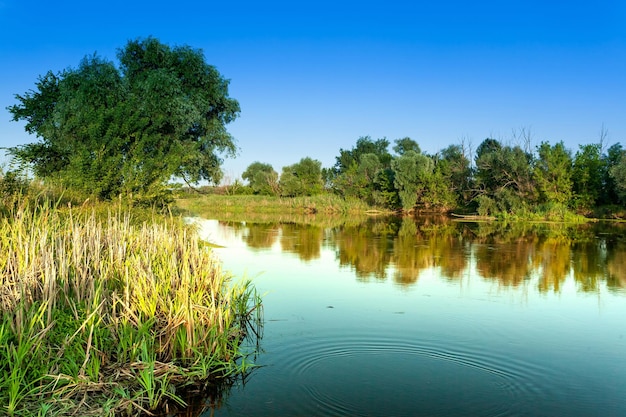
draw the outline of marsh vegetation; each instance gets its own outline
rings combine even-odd
[[[152,221],[138,222],[130,213],[110,205],[106,216],[89,208],[55,208],[46,203],[32,204],[28,201],[17,201],[0,220],[0,339],[0,402],[4,407],[2,412],[12,416],[48,415],[132,415],[185,407],[185,392],[244,373],[251,366],[244,343],[246,337],[258,338],[261,324],[261,300],[248,281],[234,279],[222,271],[220,263],[192,229],[173,217],[155,216]]]

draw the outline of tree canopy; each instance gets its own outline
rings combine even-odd
[[[31,166],[36,176],[78,188],[102,198],[110,198],[122,193],[128,194],[153,195],[160,193],[171,178],[178,177],[191,184],[201,181],[220,182],[222,156],[236,156],[235,140],[225,129],[240,113],[239,103],[228,95],[228,81],[212,66],[207,63],[201,50],[185,46],[170,47],[153,38],[129,41],[118,53],[119,66],[96,55],[84,57],[77,68],[69,68],[56,74],[51,71],[37,80],[36,89],[15,97],[19,103],[8,108],[15,121],[26,121],[25,130],[39,138],[38,142],[11,148],[10,153],[19,161]]]
[[[534,177],[542,202],[553,202],[564,205],[571,201],[572,195],[572,158],[562,141],[552,146],[547,142],[542,142],[538,147],[538,157],[535,163],[534,173]]]
[[[281,189],[282,196],[309,196],[321,193],[323,189],[323,184],[321,168],[321,162],[308,157],[301,159],[298,163],[284,167],[283,168],[279,181]]]
[[[271,164],[256,161],[249,165],[242,175],[242,178],[247,181],[255,194],[268,195],[277,195],[280,193],[278,181],[278,174],[274,169]]]
[[[621,203],[626,204],[626,150],[621,150],[621,147],[616,147],[612,149],[619,152],[616,163],[610,168],[610,175],[614,183],[615,187],[615,191]]]

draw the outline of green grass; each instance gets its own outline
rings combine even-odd
[[[288,223],[303,224],[326,228],[350,224],[357,225],[367,221],[370,217],[382,214],[389,215],[394,213],[375,209],[358,200],[345,200],[335,195],[326,194],[310,197],[285,198],[251,195],[219,195],[194,195],[176,199],[174,209],[188,216],[198,216],[204,218],[232,222],[265,223]]]
[[[243,213],[292,214],[365,214],[376,210],[366,204],[362,201],[357,199],[344,199],[331,193],[305,197],[284,198],[268,196],[252,195],[219,195],[215,194],[197,195],[186,195],[176,200],[176,206],[195,212],[216,212]]]
[[[175,407],[183,404],[182,393],[190,387],[227,378],[245,371],[250,365],[240,359],[247,353],[241,348],[245,337],[258,335],[252,325],[261,325],[261,301],[250,282],[236,282],[221,271],[219,262],[191,229],[177,219],[160,217],[137,225],[128,212],[116,210],[104,215],[85,209],[54,209],[45,204],[32,207],[23,202],[8,215],[0,218],[0,310],[0,414],[13,416],[56,415],[137,415],[166,406]]]
[[[549,222],[575,224],[583,224],[592,220],[582,215],[577,214],[561,204],[553,203],[549,203],[537,207],[533,209],[523,208],[517,210],[513,213],[497,213],[496,216],[497,220],[513,222]]]

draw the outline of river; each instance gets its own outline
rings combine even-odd
[[[228,272],[251,279],[264,300],[264,330],[259,353],[253,358],[258,367],[244,380],[234,385],[219,403],[209,408],[202,416],[626,416],[626,237],[617,225],[561,226],[454,222],[439,218],[375,218],[331,225],[233,222],[196,219],[202,238],[222,246],[214,250]]]

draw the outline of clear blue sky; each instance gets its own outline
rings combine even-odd
[[[596,143],[604,126],[609,144],[620,142],[626,146],[626,1],[396,1],[210,1],[82,1],[0,0],[0,146],[12,146],[36,140],[24,133],[22,124],[11,121],[6,107],[16,102],[13,96],[32,89],[39,75],[77,66],[81,58],[94,52],[113,60],[117,51],[131,39],[152,36],[169,45],[189,45],[203,50],[208,61],[230,80],[230,95],[241,103],[241,115],[229,128],[241,150],[237,159],[227,159],[223,167],[228,177],[237,178],[254,160],[272,164],[277,171],[307,156],[320,160],[325,168],[333,165],[340,148],[351,149],[361,135],[392,140],[407,136],[417,141],[423,150],[432,153],[464,139],[476,147],[486,136],[510,142],[514,130],[526,129],[531,131],[534,145],[544,140],[554,143],[562,140],[574,152],[579,144]]]

